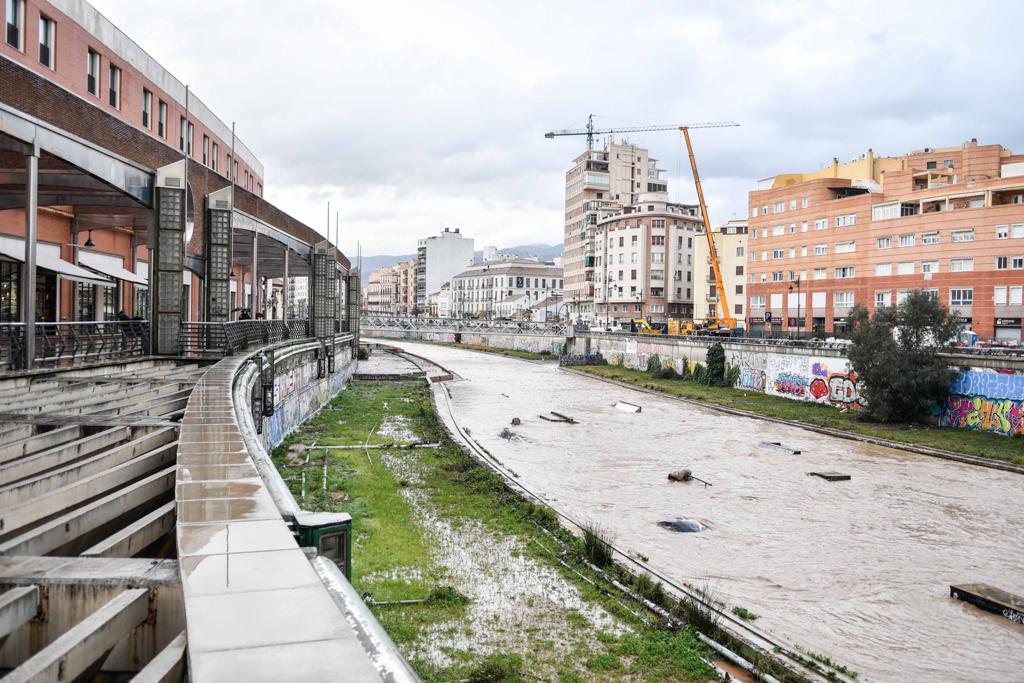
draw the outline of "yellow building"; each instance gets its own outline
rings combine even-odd
[[[746,220],[734,220],[722,225],[712,227],[712,234],[718,255],[729,311],[737,320],[737,324],[742,325],[745,319],[746,305],[745,278],[746,248],[748,225]],[[695,321],[716,317],[716,308],[720,302],[706,237],[701,233],[694,240],[693,293],[693,314]]]

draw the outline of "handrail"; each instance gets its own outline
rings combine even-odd
[[[191,357],[220,357],[232,354],[255,345],[267,345],[289,340],[310,338],[308,320],[241,320],[227,322],[182,322],[179,334],[179,350],[182,356]]]
[[[389,330],[467,332],[498,332],[519,335],[529,334],[533,335],[572,336],[573,332],[572,324],[568,321],[559,321],[537,322],[530,320],[506,320],[463,318],[438,318],[374,314],[368,315],[364,314],[360,318],[360,323],[365,330]]]
[[[116,320],[110,321],[35,322],[35,347],[32,351],[33,366],[49,367],[70,365],[107,359],[146,355],[149,348],[149,322],[144,320]],[[25,322],[0,323],[0,369],[17,370],[26,368]]]

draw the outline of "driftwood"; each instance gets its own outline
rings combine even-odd
[[[668,479],[672,481],[683,482],[688,482],[692,479],[700,482],[707,486],[711,486],[712,484],[694,476],[691,470],[687,469],[682,469],[668,474]]]

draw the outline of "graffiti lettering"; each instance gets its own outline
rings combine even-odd
[[[945,426],[964,428],[973,430],[994,432],[1008,436],[1024,435],[1024,400],[1018,401],[977,396],[949,396],[940,416],[940,423]]]
[[[1009,609],[1002,610],[1002,615],[1008,619],[1015,623],[1024,625],[1024,613],[1018,612],[1014,610]]]
[[[765,371],[760,369],[746,367],[741,369],[738,385],[739,388],[748,389],[758,391],[764,391],[765,387],[766,377]]]
[[[792,373],[781,373],[776,376],[773,386],[776,393],[799,397],[804,397],[808,383],[806,377]]]

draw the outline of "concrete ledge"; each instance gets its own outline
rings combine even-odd
[[[827,435],[959,462],[974,465],[1016,473],[1024,475],[1024,465],[945,450],[921,446],[824,427],[794,420],[773,417],[739,409],[730,408],[707,402],[681,397],[608,378],[601,377],[570,368],[561,368],[561,370],[599,381],[616,385],[621,387],[702,407],[724,413],[783,424]]]

